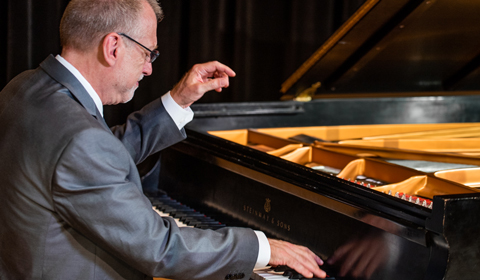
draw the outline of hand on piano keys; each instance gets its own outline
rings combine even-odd
[[[254,270],[250,278],[252,280],[277,280],[300,279],[309,279],[314,280],[318,279],[335,280],[335,278],[327,275],[326,278],[306,278],[302,275],[294,270],[287,266],[279,266],[275,267],[268,267]]]
[[[316,277],[321,278],[326,278],[326,273],[318,267],[323,264],[323,260],[312,252],[311,250],[303,246],[295,245],[284,241],[272,239],[269,238],[268,241],[270,245],[271,255],[269,265],[274,266],[286,265],[298,272],[306,278]]]
[[[272,239],[268,239],[271,251],[270,265],[277,266],[290,266],[290,279],[304,279],[315,277],[320,277],[313,279],[325,278],[326,273],[318,267],[324,262],[310,250],[305,247],[292,244],[284,241]],[[171,198],[165,194],[149,197],[155,211],[161,216],[166,217],[172,217],[179,227],[193,227],[205,229],[216,229],[227,226]],[[291,278],[295,270],[301,273],[295,273],[297,278]],[[307,276],[303,278],[302,274]]]

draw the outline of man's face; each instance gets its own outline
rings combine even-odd
[[[123,43],[125,47],[125,54],[114,85],[116,95],[114,103],[125,103],[131,100],[134,95],[134,91],[138,88],[140,79],[141,81],[144,76],[150,76],[152,72],[152,66],[148,59],[147,59],[150,54],[146,49],[125,37],[122,37]],[[157,43],[156,31],[157,23],[156,16],[149,5],[145,3],[142,19],[140,25],[141,26],[142,34],[139,38],[132,38],[141,44],[152,50],[156,49]]]
[[[118,73],[117,80],[115,87],[119,95],[119,102],[125,103],[129,101],[133,98],[135,90],[138,88],[140,82],[144,76],[149,76],[152,72],[152,65],[147,60],[147,51],[138,45],[132,43],[127,49],[120,72]]]

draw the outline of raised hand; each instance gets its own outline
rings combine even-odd
[[[213,90],[220,92],[225,88],[229,86],[229,77],[233,77],[236,75],[234,71],[227,66],[215,61],[194,65],[184,76],[176,86],[171,91],[171,95],[177,104],[184,108],[186,108],[199,99],[207,92]]]

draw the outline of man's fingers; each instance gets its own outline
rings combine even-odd
[[[274,266],[279,265],[286,265],[290,267],[307,278],[310,278],[314,276],[322,278],[326,277],[326,273],[319,268],[319,265],[323,264],[322,260],[307,248],[302,246],[298,246],[287,242],[276,240],[269,239],[270,244],[271,248],[271,257],[270,264]]]
[[[311,251],[305,247],[300,247],[298,252],[294,257],[296,261],[293,268],[298,272],[306,277],[311,277],[315,276],[323,278],[327,274],[318,267],[323,264],[323,261]]]
[[[308,278],[312,278],[314,276],[321,278],[324,278],[327,274],[317,266],[319,265],[311,266],[308,264],[300,262],[301,261],[294,261],[287,264],[288,266],[304,276],[304,277]]]
[[[194,65],[190,71],[186,73],[178,84],[170,92],[172,97],[177,104],[184,108],[188,107],[194,102],[201,98],[206,92],[214,90],[218,92],[221,92],[223,88],[227,88],[229,85],[229,78],[236,76],[236,73],[229,67],[216,61],[215,61]]]
[[[223,76],[225,74],[230,77],[234,77],[237,75],[236,74],[232,69],[225,65],[216,61],[213,61],[202,64],[198,64],[193,67],[198,69],[197,73],[204,77],[218,77],[215,75],[219,75]]]
[[[223,89],[221,88],[226,88],[229,86],[229,82],[228,77],[221,77],[223,78],[210,79],[206,82],[199,85],[200,89],[201,92],[205,93],[212,90],[215,90],[219,92]]]

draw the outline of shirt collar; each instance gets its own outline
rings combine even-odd
[[[103,118],[103,105],[101,99],[91,85],[75,67],[62,57],[59,55],[57,55],[56,58],[59,62],[67,68],[79,81],[84,87],[93,100],[98,110],[102,116]]]

